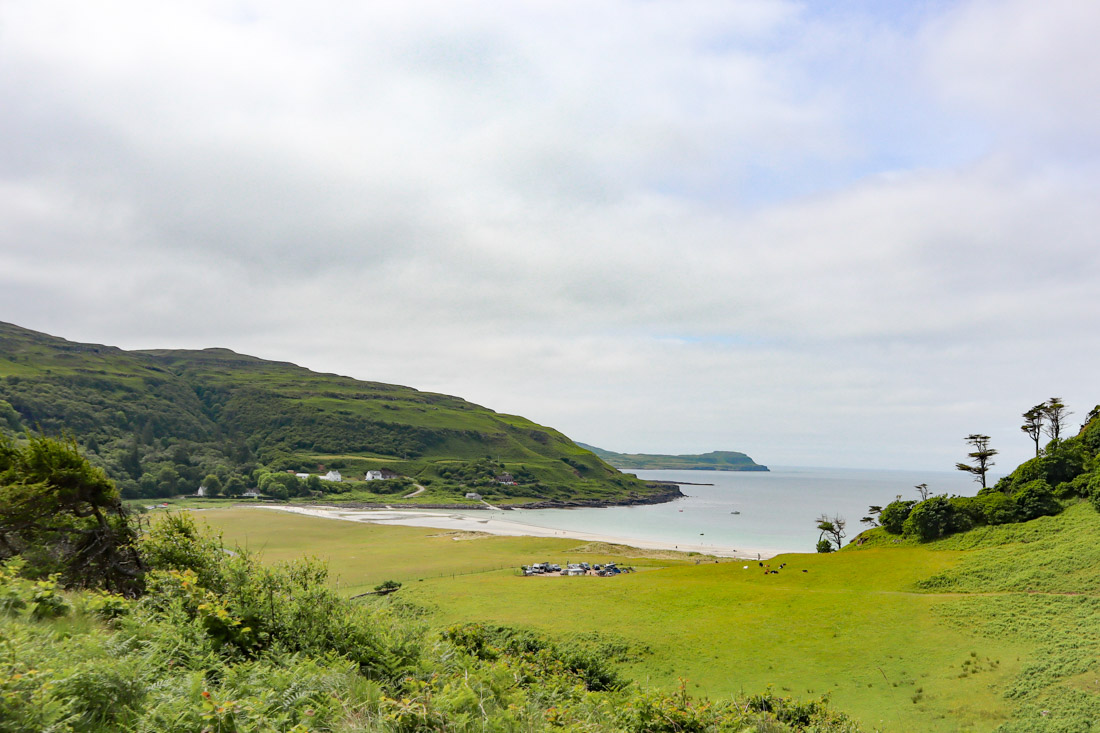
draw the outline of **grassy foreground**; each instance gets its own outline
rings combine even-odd
[[[429,609],[434,624],[473,621],[531,627],[559,636],[597,630],[648,646],[651,652],[625,670],[638,680],[669,690],[686,678],[689,689],[716,698],[773,685],[784,694],[809,697],[828,692],[835,704],[870,727],[889,731],[1088,730],[1099,707],[1100,601],[1095,594],[1100,574],[1100,515],[1083,503],[1060,515],[920,545],[886,540],[832,555],[789,555],[770,560],[771,567],[788,564],[778,575],[765,573],[755,562],[699,564],[692,557],[640,558],[629,562],[648,571],[611,579],[515,577],[512,567],[538,559],[580,558],[583,548],[574,540],[486,537],[464,540],[439,530],[373,526],[246,510],[203,512],[210,524],[224,532],[227,543],[241,542],[274,561],[308,553],[328,560],[348,592],[392,578],[406,583],[402,596]]]

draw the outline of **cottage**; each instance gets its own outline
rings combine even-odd
[[[310,474],[308,473],[303,473],[299,472],[294,474],[298,479],[304,480],[309,478]]]
[[[325,475],[320,477],[321,480],[333,482],[342,482],[342,477],[339,471],[335,470],[329,470]]]
[[[257,499],[262,497],[261,493],[256,489],[250,489],[242,494],[242,498],[250,498]]]
[[[465,494],[465,498],[475,500],[481,500],[482,496],[478,493],[474,492],[469,492]]]
[[[498,483],[506,485],[516,485],[514,477],[509,473],[504,473],[500,475],[495,477],[495,479]]]
[[[371,470],[366,472],[365,479],[366,481],[379,480],[386,480],[398,478],[398,474],[388,469],[383,468],[379,470]]]

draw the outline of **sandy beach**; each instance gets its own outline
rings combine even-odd
[[[774,556],[774,551],[706,545],[672,544],[658,541],[542,527],[518,521],[522,513],[515,519],[506,519],[496,515],[484,517],[443,510],[345,509],[327,505],[301,506],[285,505],[281,506],[263,505],[254,508],[288,512],[329,519],[406,526],[428,527],[448,530],[478,532],[495,535],[569,538],[579,540],[623,545],[642,549],[693,552],[727,558],[764,559]]]

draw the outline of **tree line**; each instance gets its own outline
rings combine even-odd
[[[1021,429],[1035,444],[1037,454],[991,486],[986,480],[998,451],[991,446],[991,436],[979,433],[969,434],[964,440],[971,449],[967,454],[969,461],[956,463],[956,469],[970,474],[981,487],[975,497],[933,495],[926,482],[915,486],[919,499],[904,499],[900,495],[887,505],[872,505],[860,522],[871,527],[880,527],[887,533],[926,541],[979,526],[1019,522],[1059,513],[1066,502],[1087,499],[1100,511],[1100,406],[1092,408],[1076,436],[1064,437],[1067,419],[1072,414],[1061,398],[1053,397],[1023,412]],[[842,517],[822,515],[816,522],[819,533],[818,552],[828,552],[841,548],[846,523]],[[1049,439],[1045,446],[1040,444],[1043,435]]]

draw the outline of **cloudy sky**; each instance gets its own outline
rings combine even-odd
[[[217,346],[353,376],[453,394],[561,429],[577,440],[631,453],[742,450],[766,464],[951,470],[972,431],[991,434],[1003,468],[1028,457],[1019,413],[1052,395],[1065,398],[1077,423],[1100,398],[1095,376],[1100,356],[1100,50],[1100,3],[1079,0],[833,1],[740,0],[492,2],[229,0],[0,0],[0,319],[74,340],[136,348]]]

